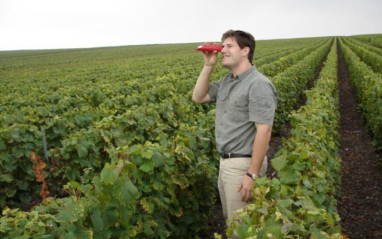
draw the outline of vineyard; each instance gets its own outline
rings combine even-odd
[[[214,104],[197,104],[191,101],[192,90],[203,64],[201,53],[193,50],[199,44],[169,44],[85,49],[0,52],[0,175],[0,204],[2,211],[0,222],[0,238],[203,238],[209,228],[207,222],[214,213],[214,205],[218,204],[217,182],[219,159],[215,146],[214,131]],[[365,35],[361,36],[309,38],[257,41],[254,62],[260,72],[268,76],[278,90],[279,102],[275,118],[273,135],[279,137],[289,132],[271,161],[276,177],[257,178],[254,190],[256,200],[245,208],[227,229],[227,236],[236,230],[241,238],[342,238],[341,221],[337,208],[338,199],[341,195],[340,118],[338,84],[338,58],[343,58],[358,100],[360,113],[377,149],[382,151],[382,35]],[[218,64],[211,79],[215,81],[229,72]],[[224,237],[216,232],[215,237]]]

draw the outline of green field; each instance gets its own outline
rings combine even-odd
[[[11,51],[0,53],[0,204],[2,211],[0,222],[0,238],[196,238],[204,230],[218,196],[216,192],[218,161],[214,136],[214,104],[196,104],[191,100],[192,90],[203,64],[202,54],[194,50],[198,43],[59,50]],[[273,135],[280,135],[290,122],[293,137],[285,143],[272,161],[272,166],[277,172],[277,179],[258,178],[255,194],[260,198],[244,211],[238,224],[233,224],[227,231],[238,230],[241,239],[257,235],[262,238],[271,233],[275,238],[341,237],[335,197],[339,188],[338,128],[339,122],[337,81],[337,45],[341,48],[358,96],[363,106],[362,111],[377,145],[382,146],[382,86],[381,82],[382,60],[381,35],[328,37],[257,41],[254,62],[258,69],[270,78],[276,87],[280,98],[275,120]],[[213,75],[213,82],[229,72],[218,64]],[[296,111],[301,96],[307,96],[307,103]],[[308,84],[314,87],[307,92]]]

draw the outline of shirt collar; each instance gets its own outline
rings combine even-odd
[[[251,65],[253,66],[251,67],[245,71],[235,77],[234,78],[232,72],[230,75],[230,79],[233,81],[238,80],[236,81],[241,81],[243,79],[247,76],[248,76],[251,71],[255,71],[256,70],[256,66],[255,65]]]

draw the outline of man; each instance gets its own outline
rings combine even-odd
[[[267,161],[266,154],[271,136],[275,110],[277,103],[277,92],[274,86],[265,76],[258,72],[252,63],[255,46],[255,40],[251,34],[241,31],[230,30],[223,34],[222,39],[223,44],[222,55],[222,65],[232,71],[215,83],[208,82],[217,62],[217,52],[204,52],[204,66],[197,80],[193,93],[193,100],[199,103],[216,102],[215,134],[217,148],[221,156],[219,174],[218,187],[223,209],[223,216],[229,220],[236,216],[232,212],[244,207],[252,198],[252,191],[256,177],[265,175],[267,168]]]

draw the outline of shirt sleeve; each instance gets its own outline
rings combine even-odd
[[[275,88],[271,83],[265,82],[260,82],[252,86],[249,91],[249,120],[258,123],[270,125],[273,125],[275,112],[277,104],[277,92]]]
[[[219,82],[213,82],[209,84],[208,96],[209,95],[211,99],[211,101],[215,102],[217,97],[218,91],[220,86],[221,80],[217,81]]]

